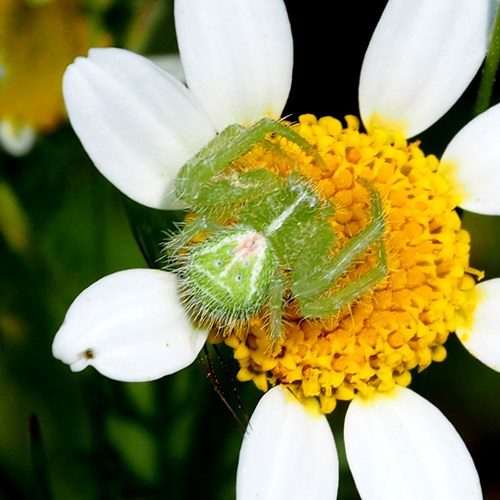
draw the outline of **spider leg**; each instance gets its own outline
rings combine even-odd
[[[380,239],[377,243],[377,252],[378,262],[376,266],[364,274],[328,296],[321,298],[308,297],[307,299],[298,299],[301,312],[305,317],[317,318],[330,316],[336,313],[343,307],[359,297],[365,292],[369,290],[381,280],[384,278],[387,272],[387,263],[384,242]]]
[[[269,335],[273,346],[282,338],[283,327],[282,314],[284,293],[285,289],[284,282],[281,276],[277,275],[271,281],[269,292]]]
[[[229,178],[226,178],[212,182],[202,187],[197,197],[196,204],[198,212],[211,211],[217,209],[219,213],[223,207],[229,207],[243,201],[248,201],[271,192],[281,186],[281,178],[269,171],[262,169],[252,171],[235,175]]]
[[[332,246],[334,245],[336,238],[335,234],[330,224],[326,219],[321,221],[312,221],[308,226],[304,228],[308,235],[308,239],[304,244],[299,255],[292,266],[291,281],[291,291],[294,296],[301,296],[308,293],[310,280],[316,276],[318,280],[324,273],[324,269],[328,267],[329,263],[328,258],[331,253]],[[312,295],[317,295],[321,292],[316,292],[316,287],[313,287]]]
[[[168,256],[176,255],[182,248],[186,247],[191,240],[201,232],[215,232],[226,228],[224,226],[204,217],[199,217],[194,220],[182,226],[181,230],[168,238],[166,242],[163,245],[164,253]]]
[[[301,136],[286,126],[275,120],[264,118],[247,128],[237,124],[230,125],[223,130],[181,168],[176,181],[176,194],[189,204],[195,204],[201,189],[212,177],[219,173],[232,162],[247,152],[267,135],[275,133],[297,144],[302,150],[311,155],[323,166],[324,162],[313,146]]]
[[[298,171],[299,169],[298,162],[292,156],[292,155],[286,152],[277,144],[267,139],[263,139],[260,144],[271,153],[281,158],[290,166],[292,171]],[[301,147],[301,149],[305,151],[313,157],[314,157],[319,167],[323,170],[327,170],[327,168],[323,158],[319,154],[316,149],[312,148],[311,144],[306,141],[300,136],[296,136],[293,140],[289,136],[287,138]],[[289,127],[285,127],[286,131],[290,131]],[[298,137],[301,141],[296,141]],[[280,123],[279,125],[283,127]]]
[[[262,122],[264,122],[263,126],[265,126],[269,129],[267,133],[274,133],[289,140],[297,145],[301,149],[315,159],[318,166],[323,170],[327,170],[327,167],[322,157],[314,147],[307,140],[287,126],[278,121],[266,118],[262,118],[256,125]],[[287,155],[282,152],[281,154]]]
[[[360,179],[366,186],[370,193],[372,201],[372,220],[331,258],[324,263],[320,259],[311,273],[300,272],[300,267],[296,266],[297,272],[292,278],[292,295],[299,300],[307,300],[316,297],[330,288],[348,269],[370,245],[382,240],[385,226],[381,199],[377,190],[368,182]],[[383,268],[385,273],[386,262],[384,245],[382,241],[382,247],[379,252],[378,267]],[[313,255],[307,248],[306,251],[309,256]]]

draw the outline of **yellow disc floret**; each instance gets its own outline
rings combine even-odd
[[[353,116],[346,117],[347,127],[331,116],[319,119],[305,114],[292,128],[316,148],[325,162],[320,167],[294,145],[283,145],[283,140],[276,139],[285,154],[278,160],[269,148],[255,149],[240,162],[250,169],[253,164],[275,170],[297,168],[313,183],[320,196],[332,202],[336,210],[331,220],[339,249],[370,221],[369,196],[360,178],[371,182],[382,198],[385,217],[385,243],[389,270],[387,276],[368,292],[328,319],[301,319],[293,299],[286,305],[284,317],[285,332],[278,346],[270,346],[265,315],[252,318],[244,328],[234,328],[224,333],[224,341],[234,349],[234,356],[240,364],[238,380],[252,380],[262,391],[277,383],[287,385],[299,398],[318,397],[323,412],[328,413],[335,408],[337,400],[351,400],[356,394],[368,396],[375,391],[389,391],[397,384],[406,386],[411,382],[411,369],[423,370],[433,361],[442,361],[446,355],[444,344],[464,309],[470,307],[468,290],[474,287],[473,270],[469,269],[469,234],[463,230],[455,209],[459,200],[449,193],[447,181],[438,172],[439,160],[434,156],[425,156],[417,142],[409,143],[401,136],[376,129],[369,134],[359,131],[359,121]],[[334,285],[341,287],[373,266],[374,252],[369,252]]]
[[[37,131],[48,132],[61,123],[65,114],[61,83],[64,71],[69,63],[78,55],[83,55],[90,46],[101,46],[110,44],[109,37],[97,29],[94,33],[86,12],[86,2],[79,0],[53,0],[49,2],[30,2],[23,0],[0,0],[0,120],[9,122],[14,129],[25,125]]]

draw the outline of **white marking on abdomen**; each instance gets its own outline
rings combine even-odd
[[[220,277],[225,277],[234,265],[239,261],[246,260],[253,255],[258,254],[258,264],[260,264],[266,248],[266,241],[263,236],[256,232],[251,232],[243,235],[243,237],[238,246],[235,250],[234,257],[230,263],[221,274]],[[256,267],[260,267],[260,265]]]

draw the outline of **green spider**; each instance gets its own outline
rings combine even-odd
[[[286,156],[280,148],[265,138],[270,134],[286,138],[314,157],[320,167],[325,164],[310,143],[282,123],[265,118],[247,128],[235,124],[227,127],[181,168],[175,186],[177,196],[198,215],[166,243],[166,251],[174,257],[180,278],[181,294],[187,306],[197,320],[209,320],[219,325],[232,325],[238,321],[246,321],[267,306],[269,318],[269,335],[273,346],[282,336],[282,312],[285,300],[295,299],[303,318],[324,318],[334,314],[377,284],[387,273],[386,253],[383,241],[384,217],[379,193],[369,182],[359,179],[371,194],[371,221],[346,244],[333,254],[336,236],[329,222],[334,212],[332,204],[320,198],[309,181],[295,171],[284,178],[263,168],[244,173],[226,172],[228,166],[260,142],[277,153]],[[374,244],[378,262],[373,268],[344,286],[328,293],[335,283]],[[210,235],[197,244],[191,241],[202,231]],[[236,222],[229,226],[219,223],[223,214]]]

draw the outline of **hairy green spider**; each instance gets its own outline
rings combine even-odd
[[[268,133],[283,137],[298,145],[305,153],[313,156],[320,167],[325,165],[316,150],[303,138],[282,123],[269,119],[263,119],[248,128],[231,124],[182,167],[176,182],[176,193],[198,216],[165,244],[166,248],[178,265],[182,296],[195,318],[230,325],[239,320],[247,320],[267,306],[269,317],[269,335],[273,345],[281,338],[283,301],[291,298],[296,301],[302,317],[319,318],[331,316],[374,286],[387,274],[387,264],[383,240],[384,222],[381,200],[378,191],[367,181],[359,179],[369,192],[372,204],[371,221],[346,244],[333,253],[336,237],[329,221],[335,211],[333,205],[319,197],[310,181],[295,171],[284,177],[265,169],[258,169],[243,173],[229,172],[225,169],[259,142],[281,156],[287,157],[280,147],[266,139]],[[376,250],[377,265],[339,289],[331,290],[335,283],[373,245]],[[192,243],[193,238],[202,232],[210,235],[198,243]],[[230,227],[221,223],[222,215],[234,221]]]

